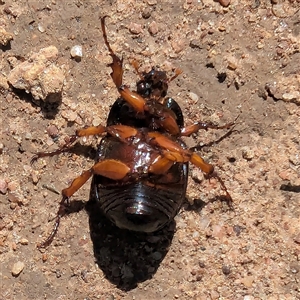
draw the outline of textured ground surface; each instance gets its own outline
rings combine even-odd
[[[0,208],[0,299],[237,299],[300,299],[300,210],[299,205],[300,173],[300,107],[300,21],[299,0],[239,0],[233,0],[227,8],[212,0],[192,1],[99,1],[31,1],[20,0],[16,1],[0,1],[1,44],[9,43],[1,47],[1,78]],[[114,50],[125,58],[125,83],[134,84],[137,78],[128,60],[135,57],[146,70],[156,65],[168,71],[177,66],[185,72],[171,84],[168,94],[180,102],[188,125],[197,119],[222,124],[231,121],[240,113],[236,131],[219,143],[203,149],[201,155],[216,166],[234,200],[234,210],[228,210],[226,204],[212,200],[222,193],[217,182],[204,180],[201,172],[191,167],[187,203],[175,219],[176,223],[151,236],[135,236],[121,232],[102,220],[93,204],[81,209],[89,197],[89,184],[85,185],[73,198],[73,209],[81,210],[63,218],[56,239],[43,254],[36,247],[51,230],[60,197],[44,186],[52,187],[59,191],[68,185],[80,172],[93,164],[93,147],[97,141],[88,138],[70,155],[41,159],[34,167],[29,164],[34,152],[55,149],[77,128],[87,125],[104,124],[110,107],[118,95],[109,76],[110,70],[106,65],[111,60],[102,39],[99,16],[107,15],[108,36]],[[41,107],[42,101],[33,101],[31,95],[8,87],[6,80],[12,68],[28,58],[34,53],[51,45],[58,49],[57,65],[65,70],[65,80],[60,107],[50,114],[48,105]],[[216,140],[226,132],[221,130],[205,132],[185,140],[189,146]],[[84,47],[81,62],[71,58],[70,51],[75,44]]]

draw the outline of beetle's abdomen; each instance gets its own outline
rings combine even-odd
[[[127,165],[130,169],[130,173],[122,180],[114,180],[95,174],[93,178],[91,189],[92,197],[96,198],[99,205],[104,214],[116,224],[120,228],[136,231],[147,232],[153,232],[161,228],[174,218],[181,206],[185,198],[186,189],[187,183],[188,163],[180,163],[174,162],[173,166],[163,174],[150,174],[149,168],[160,154],[156,148],[147,143],[146,137],[148,133],[147,128],[141,128],[133,139],[127,143],[110,136],[103,138],[99,147],[97,160],[102,161],[106,159],[113,159],[118,160]]]
[[[97,179],[96,175],[94,180],[96,184],[91,184],[94,188],[94,194],[103,212],[120,228],[136,231],[147,232],[153,232],[161,228],[174,218],[181,206],[185,196],[185,189],[184,182],[182,182],[183,185],[179,184],[180,188],[172,187],[172,184],[167,186],[160,186],[159,189],[148,182],[144,181],[139,181],[128,185],[118,186],[100,186],[96,183]],[[185,164],[183,167],[186,168]]]

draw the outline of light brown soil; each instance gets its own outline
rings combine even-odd
[[[15,1],[0,1],[0,26],[13,35],[13,40],[1,50],[1,95],[0,197],[0,299],[245,299],[300,299],[300,211],[299,207],[300,173],[300,108],[300,17],[300,0],[260,0],[233,0],[227,8],[212,0],[192,1],[123,0],[113,1],[31,1],[19,0]],[[142,71],[156,65],[169,72],[175,67],[182,68],[183,74],[170,85],[169,93],[182,107],[187,125],[199,120],[222,124],[233,121],[240,113],[234,132],[220,142],[200,151],[203,158],[216,166],[234,200],[234,210],[230,210],[224,202],[212,201],[222,193],[217,182],[204,180],[201,172],[191,166],[187,202],[172,224],[161,232],[150,236],[125,235],[102,219],[93,205],[80,209],[88,199],[90,184],[86,184],[73,198],[72,210],[81,210],[64,217],[54,242],[42,253],[35,247],[51,232],[60,197],[44,186],[50,186],[59,191],[68,185],[78,175],[93,164],[93,148],[98,142],[94,139],[81,140],[83,147],[76,147],[74,153],[40,160],[33,167],[29,163],[35,152],[56,149],[63,143],[64,138],[85,125],[105,124],[110,107],[118,96],[109,74],[110,57],[103,41],[99,17],[108,14],[107,23],[108,37],[114,50],[125,58],[125,83],[134,85],[138,78],[129,62],[132,57],[140,61]],[[5,81],[13,64],[27,59],[31,54],[52,45],[59,49],[58,64],[67,70],[62,96],[62,102],[55,113],[41,107],[41,102],[32,101],[31,95],[8,87]],[[185,140],[189,146],[216,140],[227,132],[210,130]],[[83,46],[83,57],[79,62],[71,58],[70,49],[75,45]]]

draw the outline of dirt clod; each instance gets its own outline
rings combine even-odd
[[[0,27],[0,43],[2,46],[6,46],[12,39],[13,41],[13,34],[8,32],[3,28]]]
[[[59,94],[62,92],[63,83],[65,78],[65,71],[61,66],[57,66],[55,63],[58,57],[58,49],[54,46],[50,46],[40,50],[40,51],[31,55],[29,59],[19,64],[12,70],[8,76],[9,83],[16,89],[24,90],[28,93],[31,93],[34,99],[39,100],[46,100],[50,95]],[[55,99],[53,96],[51,99]]]

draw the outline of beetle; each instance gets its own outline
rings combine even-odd
[[[52,152],[39,152],[32,159],[32,163],[41,157],[52,156],[69,151],[79,137],[99,135],[103,136],[97,150],[96,161],[92,167],[73,180],[70,186],[62,190],[62,198],[57,214],[54,227],[48,238],[38,247],[46,247],[51,243],[57,232],[61,219],[65,213],[65,205],[69,202],[69,198],[92,177],[91,192],[95,197],[103,213],[117,226],[122,229],[141,232],[154,232],[165,226],[174,219],[182,205],[185,198],[188,178],[189,163],[193,164],[204,172],[208,178],[217,178],[228,202],[233,201],[223,181],[215,171],[213,166],[202,159],[197,153],[187,148],[181,137],[188,136],[202,129],[221,129],[232,128],[235,122],[219,126],[210,123],[198,122],[188,126],[184,126],[184,120],[182,111],[178,103],[167,95],[168,84],[183,72],[178,68],[172,77],[168,77],[166,72],[153,68],[148,72],[139,72],[139,64],[135,61],[131,62],[139,77],[136,86],[136,91],[131,91],[128,86],[123,84],[123,60],[116,55],[109,44],[106,32],[105,23],[106,17],[101,17],[101,25],[104,41],[113,62],[108,65],[112,70],[111,77],[120,95],[112,106],[108,116],[106,126],[101,125],[83,128],[78,130],[62,148]]]

